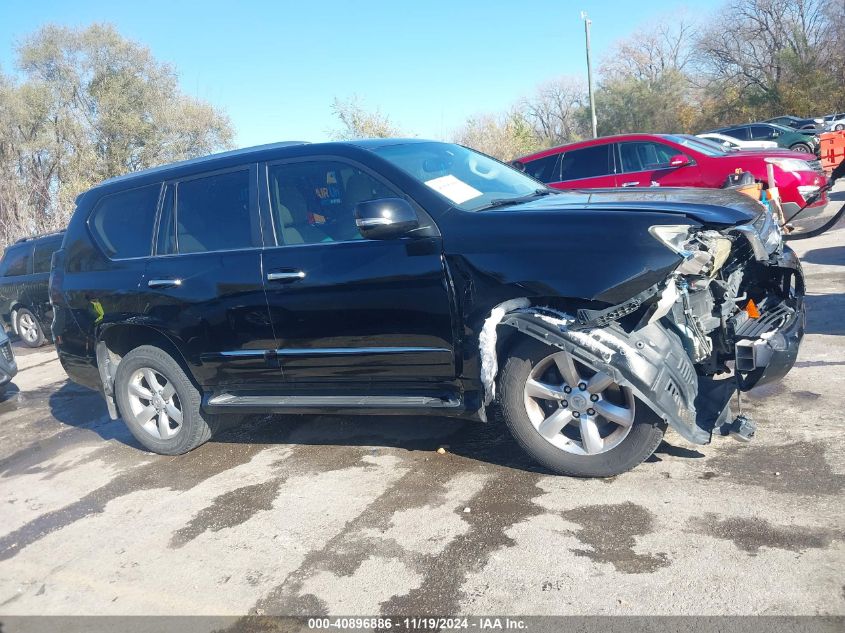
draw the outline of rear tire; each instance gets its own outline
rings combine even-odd
[[[791,150],[803,153],[813,153],[809,145],[802,143],[797,143],[789,147]]]
[[[134,437],[148,450],[163,455],[177,455],[186,453],[208,441],[221,425],[220,416],[203,413],[201,409],[201,393],[189,378],[179,363],[166,352],[158,347],[146,345],[134,349],[124,356],[118,365],[115,380],[115,395],[121,415]]]
[[[45,343],[45,336],[40,323],[37,318],[31,311],[26,308],[19,308],[16,312],[16,331],[21,341],[28,347],[33,348],[37,348],[41,346]]]
[[[555,473],[580,477],[609,477],[628,471],[649,457],[661,442],[666,428],[665,423],[626,388],[615,385],[609,377],[577,361],[569,366],[576,368],[571,381],[556,367],[567,366],[566,358],[573,359],[568,353],[526,337],[512,348],[499,377],[497,402],[499,414],[515,439],[530,457]],[[565,396],[562,392],[547,400],[541,396],[537,401],[530,395],[534,388],[527,388],[528,379],[540,382],[542,387],[563,381],[561,389],[568,387],[569,382],[578,381]],[[540,428],[563,412],[570,420],[555,434],[556,425],[551,423],[551,440],[541,434]],[[613,412],[623,423],[619,424],[597,412],[600,408]],[[579,397],[596,400],[579,405],[574,400]],[[578,412],[578,419],[571,419],[577,406],[588,411]],[[550,371],[543,379],[538,379],[537,371]],[[599,390],[600,383],[608,385]]]

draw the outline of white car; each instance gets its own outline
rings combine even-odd
[[[834,131],[840,131],[845,130],[845,113],[838,113],[825,116],[823,119],[823,124],[827,130]]]
[[[717,143],[726,149],[735,149],[739,150],[756,149],[773,149],[778,147],[776,142],[772,141],[758,140],[741,140],[725,135],[718,133],[706,133],[697,135],[698,138],[706,139]]]

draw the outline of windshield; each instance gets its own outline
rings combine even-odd
[[[665,135],[664,138],[675,143],[708,156],[722,156],[726,154],[725,150],[719,147],[718,145],[690,135]]]
[[[515,198],[529,198],[546,189],[545,185],[506,165],[477,152],[455,144],[435,142],[414,142],[405,144],[390,145],[374,148],[373,152],[397,166],[447,199],[453,205],[463,210],[474,211],[495,204],[497,200]]]

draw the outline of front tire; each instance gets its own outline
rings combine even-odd
[[[797,143],[789,147],[791,150],[803,153],[813,153],[809,145],[802,143]]]
[[[146,345],[134,349],[124,356],[118,365],[115,380],[115,393],[120,413],[134,437],[148,450],[162,455],[175,455],[187,453],[209,440],[219,426],[220,416],[206,414],[201,411],[201,395],[180,365],[166,352],[158,347]]]
[[[45,343],[45,336],[40,323],[35,315],[28,308],[20,308],[16,313],[16,330],[22,342],[28,347],[33,348],[37,348],[41,346]]]
[[[616,384],[609,376],[574,359],[569,353],[532,339],[523,339],[513,347],[501,372],[498,384],[498,410],[514,438],[531,457],[547,468],[559,474],[583,477],[609,477],[629,470],[648,458],[658,446],[665,432],[665,423],[647,407],[636,399],[630,389]]]

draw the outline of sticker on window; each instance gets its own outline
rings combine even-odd
[[[443,195],[456,204],[460,204],[474,198],[481,196],[482,192],[451,175],[447,175],[424,182],[426,185]]]

